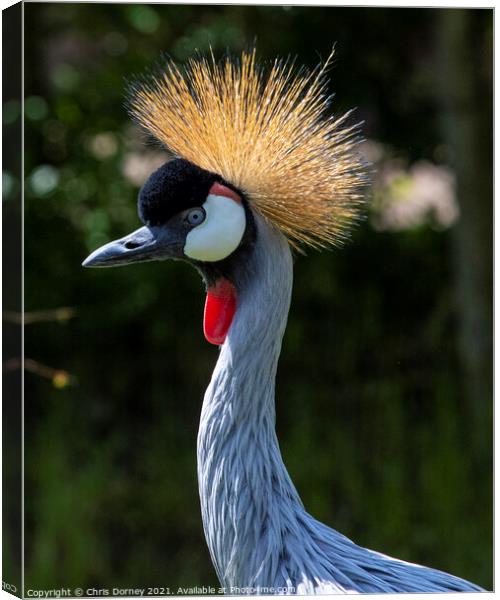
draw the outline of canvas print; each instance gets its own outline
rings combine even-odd
[[[492,181],[492,9],[400,8],[26,2],[4,11],[4,45],[14,57],[3,95],[4,139],[9,149],[3,172],[4,226],[4,482],[3,589],[20,597],[61,597],[480,592],[492,591]]]

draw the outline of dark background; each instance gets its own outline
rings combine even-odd
[[[18,323],[22,308],[22,214],[20,181],[22,174],[22,120],[17,118],[8,124],[4,123],[2,129],[2,168],[17,185],[11,185],[9,201],[2,208],[2,306],[5,314],[17,317],[17,322],[4,322],[2,329],[2,353],[3,361],[2,394],[2,574],[3,589],[13,592],[21,591],[22,573],[22,403],[22,372],[20,368],[22,348],[22,330]],[[17,107],[18,115],[22,94],[22,5],[18,3],[2,11],[2,105],[6,108],[10,104]]]
[[[165,157],[131,125],[123,105],[125,79],[144,71],[165,51],[182,62],[197,48],[240,51],[256,41],[260,58],[296,55],[298,63],[313,66],[338,43],[330,90],[337,92],[334,108],[338,113],[355,106],[367,140],[363,150],[377,166],[367,217],[345,248],[297,259],[291,312],[278,374],[277,427],[285,462],[309,512],[359,543],[392,555],[452,572],[492,589],[492,457],[492,10],[468,10],[139,5],[89,4],[26,4],[26,156],[26,412],[26,586],[31,587],[111,587],[216,585],[216,580],[203,537],[196,480],[195,443],[202,396],[218,353],[203,340],[202,329],[203,290],[197,274],[182,264],[149,264],[114,270],[83,270],[79,264],[92,249],[139,226],[134,202],[141,183]],[[17,183],[13,174],[5,174],[5,202],[13,202]],[[5,118],[15,124],[20,108],[10,103]]]

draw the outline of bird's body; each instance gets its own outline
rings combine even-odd
[[[289,308],[292,285],[292,257],[287,242],[280,232],[257,218],[259,246],[243,272],[238,275],[238,309],[221,352],[203,403],[198,440],[198,477],[205,534],[218,577],[228,593],[312,593],[480,591],[478,586],[448,574],[391,558],[356,545],[343,535],[319,522],[307,513],[283,463],[275,430],[275,375]]]
[[[275,431],[275,376],[291,298],[293,265],[290,245],[325,246],[343,240],[347,227],[359,213],[365,168],[355,149],[355,127],[344,126],[345,119],[324,116],[328,106],[322,69],[314,75],[302,71],[295,75],[290,64],[275,62],[266,78],[255,62],[255,54],[243,55],[240,63],[191,62],[186,75],[170,62],[163,74],[135,87],[131,110],[141,125],[156,136],[177,158],[166,163],[151,176],[139,194],[139,215],[145,227],[94,252],[84,264],[94,267],[168,258],[188,261],[200,271],[207,288],[204,329],[208,341],[220,345],[220,355],[203,403],[198,440],[198,475],[203,524],[211,557],[222,585],[228,593],[320,593],[481,591],[478,586],[443,572],[400,561],[358,546],[341,534],[314,519],[306,511],[284,465]],[[303,402],[314,402],[313,394]]]

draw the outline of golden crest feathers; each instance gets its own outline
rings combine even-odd
[[[249,53],[244,52],[239,60],[216,61],[213,56],[189,60],[184,71],[169,59],[161,72],[133,86],[130,105],[133,117],[174,155],[186,159],[202,168],[216,173],[244,193],[251,206],[282,231],[296,248],[302,243],[317,247],[339,243],[346,236],[349,226],[358,215],[362,201],[362,188],[366,181],[366,167],[356,151],[358,125],[345,125],[349,113],[336,117],[326,115],[329,104],[324,74],[332,55],[322,67],[310,72],[295,69],[291,61],[274,61],[267,71],[257,65],[255,50]]]

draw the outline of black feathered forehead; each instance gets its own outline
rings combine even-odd
[[[163,165],[151,175],[139,192],[138,201],[138,212],[141,219],[146,225],[158,225],[166,223],[172,216],[186,209],[202,205],[205,201],[214,182],[222,182],[222,178],[218,175],[203,169],[184,159],[173,159]]]

